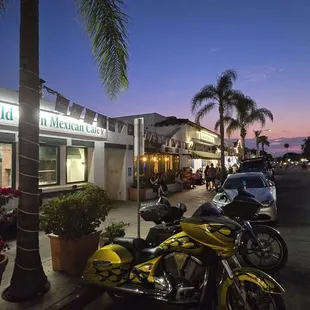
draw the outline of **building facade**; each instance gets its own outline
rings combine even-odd
[[[123,126],[121,130],[110,131],[108,126],[104,128],[97,127],[96,120],[92,125],[86,124],[82,119],[76,119],[55,111],[55,102],[40,100],[40,114],[39,185],[43,193],[52,192],[57,192],[72,188],[73,185],[80,186],[91,183],[105,187],[114,198],[120,200],[127,200],[128,188],[133,181],[133,135],[128,133],[127,126]],[[18,92],[6,89],[0,87],[0,186],[18,187],[18,119],[19,115],[18,98]]]

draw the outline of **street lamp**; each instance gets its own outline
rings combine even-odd
[[[264,132],[269,132],[272,130],[270,129],[263,129],[259,130],[254,130],[254,132],[256,139],[257,155],[258,158],[260,152],[259,151],[258,137],[260,137],[261,133]]]

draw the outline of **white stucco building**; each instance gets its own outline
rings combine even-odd
[[[76,119],[55,111],[55,102],[40,100],[40,146],[39,157],[40,161],[39,176],[39,185],[43,193],[57,192],[69,189],[74,185],[80,186],[89,182],[98,185],[104,186],[115,199],[126,200],[128,195],[128,188],[133,181],[133,136],[125,125],[120,133],[116,127],[115,131],[111,131],[107,128],[98,128],[95,120],[92,125],[86,124],[82,119]],[[18,119],[19,115],[18,98],[18,92],[0,87],[0,186],[18,187]]]

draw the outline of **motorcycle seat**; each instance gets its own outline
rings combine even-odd
[[[136,263],[141,263],[147,261],[156,257],[160,255],[163,251],[162,249],[158,247],[154,247],[145,240],[141,238],[125,237],[118,237],[113,239],[112,243],[120,245],[126,248],[131,254],[135,260]]]

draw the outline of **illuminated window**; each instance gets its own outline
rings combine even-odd
[[[67,183],[80,182],[86,182],[87,180],[87,158],[86,154],[87,150],[86,148],[71,147],[67,147],[67,156],[66,160],[67,168]]]
[[[58,160],[59,148],[55,146],[40,146],[39,151],[39,184],[40,186],[49,185],[53,185],[58,184]]]
[[[13,145],[9,144],[0,143],[0,186],[3,187],[11,187],[12,185],[12,146]]]

